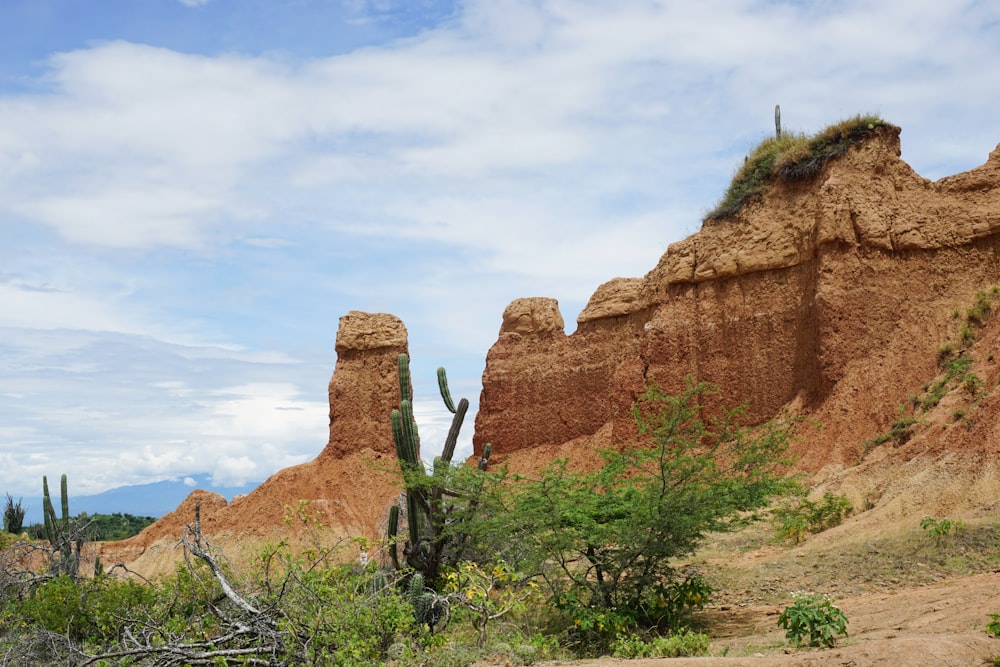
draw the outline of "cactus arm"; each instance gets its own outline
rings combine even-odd
[[[67,475],[63,474],[61,477],[60,485],[61,503],[62,520],[64,528],[69,523],[69,499],[68,490]]]
[[[453,409],[454,416],[446,439],[441,458],[448,463],[452,461],[460,430],[469,407],[469,401],[463,397],[459,402],[457,409]]]
[[[400,414],[406,454],[404,459],[412,466],[419,467],[419,437],[415,420],[413,415],[412,404],[408,399],[400,401]]]
[[[54,545],[56,541],[56,528],[57,526],[54,508],[52,504],[47,481],[47,477],[43,476],[43,508],[44,528],[46,537],[50,544]]]
[[[421,541],[420,518],[420,508],[417,497],[418,493],[414,490],[408,490],[406,495],[407,497],[407,518],[409,535],[408,536],[408,548],[403,552],[409,555],[418,551],[418,547]]]
[[[441,396],[447,409],[454,414],[456,413],[456,407],[452,399],[448,386],[446,372],[444,367],[439,367],[437,370],[438,383]]]
[[[390,508],[389,517],[389,521],[387,531],[388,545],[390,558],[394,569],[400,569],[400,565],[398,557],[398,549],[396,541],[398,537],[399,506],[395,504]]]
[[[409,400],[411,396],[410,374],[408,362],[408,356],[405,354],[400,354],[397,359],[399,385],[400,393],[400,401]]]

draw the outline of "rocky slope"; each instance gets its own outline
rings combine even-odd
[[[556,456],[568,456],[581,466],[593,463],[599,447],[624,445],[635,435],[628,407],[649,381],[676,390],[690,377],[719,384],[727,402],[747,404],[751,422],[782,414],[808,415],[796,443],[799,465],[826,488],[843,490],[877,522],[879,515],[916,516],[935,508],[982,511],[992,506],[1000,480],[995,462],[1000,449],[1000,397],[997,393],[1000,327],[991,322],[963,344],[958,335],[976,292],[1000,282],[1000,146],[980,168],[930,183],[899,159],[899,128],[884,126],[809,179],[775,183],[763,197],[728,219],[706,223],[700,232],[669,247],[657,265],[642,278],[615,279],[601,286],[577,319],[577,331],[567,336],[556,301],[543,298],[517,299],[505,309],[498,340],[488,353],[474,441],[476,455],[491,441],[494,461],[506,461],[514,470],[529,470]],[[284,524],[285,508],[304,498],[336,535],[378,535],[385,509],[398,490],[389,471],[394,463],[387,415],[397,399],[395,357],[406,350],[406,328],[394,317],[353,312],[342,318],[337,337],[338,360],[330,387],[330,441],[315,461],[279,472],[251,494],[226,505],[222,499],[198,491],[177,510],[132,540],[106,547],[105,561],[125,560],[141,571],[154,572],[178,555],[174,545],[200,499],[206,531],[223,548],[281,536],[302,539],[306,531]],[[965,349],[982,384],[972,395],[955,385],[937,406],[914,416],[913,437],[904,444],[866,445],[900,417],[899,407],[940,374],[938,349],[949,342]]]

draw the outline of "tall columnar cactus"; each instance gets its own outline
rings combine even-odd
[[[438,382],[441,396],[448,410],[453,413],[453,419],[440,456],[435,458],[429,474],[420,457],[420,442],[417,425],[413,415],[408,355],[402,354],[398,356],[398,369],[401,405],[390,413],[396,452],[406,488],[405,515],[407,530],[403,551],[405,564],[421,575],[430,586],[437,581],[441,566],[458,562],[465,535],[444,531],[446,520],[459,506],[474,507],[477,500],[452,489],[446,487],[459,434],[469,407],[468,399],[462,398],[456,406],[451,397],[444,368],[438,368]],[[390,508],[388,532],[390,558],[394,567],[402,567],[396,544],[399,538],[400,505]],[[487,445],[478,467],[482,472],[486,470],[491,446]]]
[[[776,138],[780,139],[782,135],[780,109],[780,105],[776,104],[775,107],[775,120]]]
[[[57,518],[54,507],[50,496],[47,478],[43,475],[43,511],[45,536],[52,548],[52,559],[51,566],[53,573],[74,576],[78,573],[83,542],[82,537],[76,535],[75,525],[69,514],[69,505],[67,475],[62,474],[60,484],[61,508],[61,518]]]

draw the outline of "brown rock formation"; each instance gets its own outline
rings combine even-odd
[[[475,436],[475,450],[492,441],[496,458],[524,456],[572,440],[585,449],[589,438],[604,445],[621,444],[633,436],[626,409],[648,380],[676,391],[688,376],[718,384],[729,399],[748,405],[750,420],[759,421],[789,409],[821,420],[823,431],[804,430],[799,442],[800,466],[813,472],[828,464],[858,461],[865,440],[884,430],[898,416],[897,407],[937,373],[937,348],[957,335],[953,310],[967,306],[976,290],[1000,281],[1000,146],[980,168],[931,183],[899,159],[899,128],[888,126],[826,165],[813,180],[777,183],[760,199],[729,219],[706,223],[699,233],[670,246],[660,261],[643,279],[617,279],[600,287],[579,317],[577,331],[568,336],[554,331],[508,331],[506,314],[500,337],[488,354]]]
[[[337,362],[329,385],[330,431],[329,442],[320,457],[341,458],[358,451],[360,443],[380,453],[394,455],[394,447],[388,415],[399,403],[397,360],[399,354],[407,352],[407,332],[401,320],[390,314],[371,314],[359,311],[352,311],[340,318],[336,342]]]
[[[175,510],[130,540],[102,545],[102,558],[106,563],[127,562],[131,569],[147,576],[170,571],[182,554],[177,547],[184,525],[193,521],[195,503],[201,503],[202,527],[211,540],[231,557],[239,559],[265,540],[285,539],[294,545],[310,545],[312,526],[307,522],[286,522],[285,517],[303,501],[307,501],[306,511],[326,526],[320,537],[326,545],[349,536],[375,536],[399,487],[389,414],[398,404],[397,356],[407,352],[407,334],[402,322],[392,315],[353,311],[342,317],[336,339],[337,363],[329,386],[330,406],[330,440],[314,461],[278,471],[251,493],[227,503],[221,496],[197,489]]]

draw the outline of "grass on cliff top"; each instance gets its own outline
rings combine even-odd
[[[785,133],[780,137],[767,138],[752,151],[736,174],[719,204],[704,217],[706,221],[718,220],[738,213],[747,202],[761,195],[771,183],[778,179],[790,180],[814,177],[829,159],[840,155],[869,136],[879,127],[889,124],[876,115],[858,115],[830,126],[811,137],[798,133]]]

